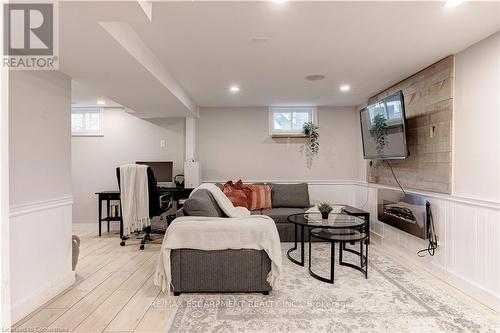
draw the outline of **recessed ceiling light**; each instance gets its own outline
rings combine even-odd
[[[316,81],[323,80],[325,77],[325,75],[319,74],[312,74],[307,76],[306,75],[305,79],[311,81]]]
[[[239,86],[235,85],[231,85],[233,86],[230,86],[229,91],[232,93],[238,93],[240,90]]]
[[[346,84],[344,84],[340,86],[340,91],[345,92],[351,91],[349,90],[351,89],[350,85]]]
[[[99,105],[104,105],[107,103],[103,100],[98,100],[97,103]]]
[[[445,7],[450,8],[459,6],[464,1],[460,0],[447,0],[445,4]]]
[[[287,2],[287,0],[271,0],[275,3],[278,3],[279,4]]]

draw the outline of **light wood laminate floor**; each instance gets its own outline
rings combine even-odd
[[[166,304],[170,301],[175,301],[174,297],[161,292],[159,287],[154,286],[152,277],[160,247],[161,237],[153,244],[147,244],[144,251],[139,251],[139,241],[134,239],[130,240],[125,247],[120,247],[117,232],[109,234],[104,233],[102,238],[97,237],[95,232],[77,232],[81,239],[81,244],[79,260],[76,270],[76,283],[70,288],[47,303],[39,309],[14,325],[18,331],[83,332],[162,332],[174,310],[168,307],[155,307],[154,304]]]
[[[81,237],[81,250],[76,273],[76,283],[65,291],[13,326],[19,332],[151,332],[164,332],[169,322],[175,314],[177,297],[163,293],[153,283],[153,275],[162,237],[157,235],[154,243],[149,243],[144,251],[139,251],[139,241],[135,239],[129,240],[126,247],[120,247],[117,231],[98,237],[96,232],[74,231]],[[403,264],[416,273],[422,275],[432,283],[440,286],[482,312],[497,319],[498,314],[423,270],[400,257],[391,255],[390,251],[373,244],[382,252]]]

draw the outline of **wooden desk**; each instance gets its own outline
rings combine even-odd
[[[101,191],[95,193],[98,197],[98,212],[99,234],[99,238],[101,235],[101,226],[102,222],[107,222],[107,230],[109,234],[110,228],[110,221],[121,221],[120,210],[118,210],[118,217],[110,217],[110,211],[111,201],[120,201],[120,191]],[[106,203],[106,217],[102,217],[102,204],[104,200]]]

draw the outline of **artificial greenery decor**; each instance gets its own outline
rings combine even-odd
[[[312,122],[305,122],[303,126],[303,132],[309,139],[309,145],[310,149],[313,154],[317,154],[319,151],[319,127]]]
[[[325,202],[323,202],[318,205],[318,208],[322,216],[322,219],[328,219],[329,214],[333,209],[331,205]]]
[[[376,114],[373,120],[374,123],[372,128],[370,132],[371,132],[371,136],[373,137],[376,142],[377,146],[376,147],[377,152],[381,155],[383,155],[384,148],[386,144],[386,138],[388,130],[388,125],[387,127],[386,119],[383,115],[379,114]]]

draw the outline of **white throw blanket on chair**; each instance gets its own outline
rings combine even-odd
[[[251,215],[247,209],[242,207],[234,207],[232,203],[218,187],[212,184],[202,184],[192,192],[202,189],[210,191],[222,210],[227,214],[230,218],[185,216],[177,218],[169,225],[163,241],[154,276],[154,283],[162,288],[162,291],[167,291],[171,283],[171,269],[170,256],[171,250],[185,248],[203,250],[246,249],[265,250],[271,261],[271,270],[267,277],[267,281],[273,289],[278,289],[282,268],[282,263],[280,239],[275,223],[270,217],[262,215]]]
[[[129,164],[120,167],[120,196],[122,208],[123,227],[124,237],[135,231],[140,231],[144,228],[151,225],[149,214],[149,196],[148,189],[147,166],[145,165]]]

